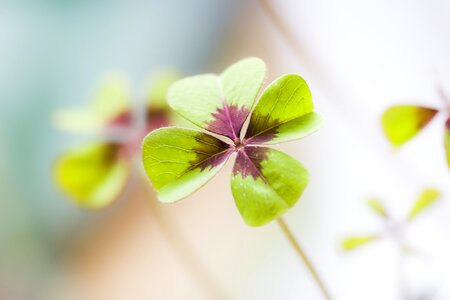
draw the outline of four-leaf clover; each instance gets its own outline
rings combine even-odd
[[[231,177],[231,189],[238,209],[247,225],[259,226],[279,217],[296,203],[308,183],[308,172],[300,163],[286,154],[264,146],[304,137],[318,129],[322,122],[321,117],[314,112],[311,93],[304,79],[298,75],[292,74],[282,76],[273,82],[266,88],[252,112],[255,101],[265,78],[266,67],[263,61],[257,58],[246,58],[229,67],[220,75],[206,74],[185,78],[174,83],[169,89],[167,97],[169,105],[180,115],[205,131],[175,127],[161,128],[150,133],[144,140],[142,153],[145,170],[158,194],[159,201],[171,203],[186,197],[198,189],[213,177],[225,163],[232,153],[237,153]]]
[[[149,131],[169,124],[171,113],[165,101],[166,88],[178,77],[173,73],[168,72],[161,75],[154,81],[145,101],[145,108],[142,115],[137,115],[130,105],[132,97],[127,80],[119,74],[113,73],[107,75],[102,81],[100,87],[91,104],[87,109],[64,110],[56,114],[56,125],[62,129],[84,133],[88,132],[96,135],[96,140],[73,148],[60,155],[56,162],[54,170],[55,181],[62,191],[82,207],[93,209],[103,208],[117,198],[126,185],[132,169],[132,160],[141,150],[140,146],[142,139]]]

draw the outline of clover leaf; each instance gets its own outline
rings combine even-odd
[[[440,192],[433,188],[427,188],[422,191],[419,196],[414,205],[409,213],[408,219],[411,220],[421,213],[427,208],[431,206],[433,204],[438,200],[440,196]]]
[[[342,246],[343,250],[347,251],[351,251],[377,240],[378,237],[373,235],[366,235],[364,236],[352,236],[347,238],[342,241]]]
[[[397,148],[402,146],[413,138],[432,121],[439,112],[447,114],[447,119],[444,131],[444,145],[447,161],[448,168],[450,168],[450,106],[449,102],[445,107],[441,109],[412,105],[398,105],[390,107],[383,112],[381,120],[384,134],[390,143]]]
[[[102,208],[113,202],[120,194],[125,187],[132,171],[132,160],[139,153],[141,141],[148,131],[167,125],[171,122],[171,112],[164,100],[168,85],[175,80],[176,76],[174,72],[163,72],[151,81],[152,87],[148,89],[143,116],[136,115],[131,107],[131,94],[129,84],[124,76],[116,73],[107,74],[101,81],[100,86],[88,108],[64,110],[56,113],[56,124],[59,128],[74,132],[88,132],[97,134],[97,139],[69,149],[64,152],[57,158],[54,168],[54,178],[56,183],[62,191],[82,207],[92,209]],[[140,118],[144,122],[139,122]]]
[[[385,135],[392,144],[397,147],[401,146],[419,133],[434,117],[437,113],[439,111],[433,108],[411,105],[400,105],[388,108],[382,115],[382,123]]]
[[[368,203],[369,208],[380,216],[384,218],[388,218],[387,210],[386,209],[384,205],[378,199],[372,198],[370,200],[369,198],[367,205]]]
[[[130,84],[125,76],[120,73],[112,72],[104,75],[99,82],[89,106],[81,108],[73,108],[60,110],[55,113],[54,118],[55,125],[60,129],[72,132],[93,133],[98,133],[103,131],[107,128],[114,124],[112,120],[117,119],[121,116],[125,120],[125,113],[128,109],[131,96],[131,89]]]
[[[130,172],[130,166],[127,158],[119,153],[121,145],[117,143],[107,142],[102,143],[90,143],[72,148],[63,153],[57,160],[54,172],[56,181],[63,191],[76,201],[79,205],[88,208],[94,209],[103,207],[112,202],[123,189],[128,179]]]
[[[300,163],[286,154],[264,146],[271,144],[302,138],[318,129],[322,121],[319,115],[314,113],[311,93],[304,79],[294,74],[284,75],[273,82],[266,88],[252,112],[254,104],[266,74],[266,67],[263,61],[257,58],[246,58],[232,65],[219,75],[211,74],[197,75],[177,81],[170,87],[167,98],[170,106],[182,117],[203,129],[204,131],[175,127],[163,128],[151,132],[143,141],[143,164],[147,174],[157,192],[160,201],[168,203],[177,201],[190,195],[213,177],[221,168],[232,154],[236,154],[231,180],[232,193],[241,216],[248,225],[259,226],[278,218],[296,203],[308,183],[308,172]],[[248,129],[244,126],[248,118]]]

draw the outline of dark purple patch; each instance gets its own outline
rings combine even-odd
[[[449,117],[446,122],[446,125],[445,125],[448,131],[449,130],[450,132],[450,117]]]
[[[232,152],[232,151],[228,149],[229,150],[225,150],[222,152],[217,153],[202,161],[199,165],[202,171],[206,169],[210,169],[215,167],[221,164],[226,161],[229,156]]]
[[[256,135],[255,136],[249,135],[248,139],[246,134],[245,144],[262,144],[268,142],[272,140],[277,136],[278,132],[278,126],[267,131],[262,134]]]
[[[267,115],[264,115],[253,113],[251,118],[249,124],[247,131],[245,135],[246,142],[249,144],[259,144],[270,141],[276,137],[280,123],[279,119],[274,119]]]
[[[419,109],[417,110],[419,122],[418,123],[418,129],[421,129],[427,125],[434,117],[438,112],[438,110],[432,108],[424,107],[418,107]]]
[[[214,120],[207,123],[207,129],[215,133],[220,134],[226,136],[230,138],[235,142],[239,140],[239,136],[243,125],[249,113],[248,109],[244,107],[239,108],[238,106],[234,105],[229,105],[225,103],[222,108],[218,108],[216,112],[212,114]]]
[[[271,149],[263,147],[246,147],[239,149],[233,170],[233,174],[235,175],[239,174],[243,177],[251,176],[255,179],[260,178],[266,181],[266,180],[262,173],[262,169],[261,165],[262,161],[267,159],[267,152]]]
[[[191,170],[200,167],[202,171],[206,169],[210,169],[219,165],[223,163],[229,156],[232,152],[230,145],[210,135],[203,133],[199,132],[196,138],[198,145],[191,150],[197,155],[191,162],[191,167],[187,170]]]

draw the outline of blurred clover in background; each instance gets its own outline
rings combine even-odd
[[[401,146],[416,136],[422,129],[426,127],[429,123],[438,113],[442,113],[446,115],[446,121],[444,127],[444,145],[448,168],[450,168],[450,99],[440,87],[439,89],[439,93],[444,103],[443,108],[435,108],[413,105],[398,105],[392,106],[385,110],[382,116],[381,121],[384,133],[386,137],[393,146],[397,148]]]
[[[374,212],[385,221],[385,228],[380,233],[364,235],[352,236],[345,238],[342,242],[342,246],[343,250],[348,251],[354,250],[375,241],[379,240],[383,238],[392,237],[395,241],[399,243],[403,250],[408,251],[412,249],[406,245],[403,239],[404,232],[410,223],[412,221],[438,200],[440,196],[440,192],[432,188],[426,188],[421,193],[409,212],[406,220],[401,220],[401,221],[393,219],[383,204],[378,199],[369,199],[368,204],[372,211]]]
[[[144,136],[154,129],[169,125],[172,121],[173,115],[167,106],[165,96],[168,86],[180,76],[174,71],[164,71],[149,81],[144,103],[139,108],[139,103],[134,103],[129,82],[126,77],[118,73],[108,73],[100,82],[98,90],[88,107],[81,109],[68,109],[57,112],[54,117],[54,121],[57,127],[65,131],[94,135],[94,140],[67,150],[57,158],[54,169],[54,178],[58,187],[81,207],[92,209],[100,209],[113,202],[121,193],[129,180],[133,167],[133,157],[140,157],[141,142]]]

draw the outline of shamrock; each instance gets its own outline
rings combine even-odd
[[[98,92],[94,97],[90,107],[85,109],[67,110],[57,113],[55,119],[57,126],[64,130],[93,133],[99,137],[99,141],[87,143],[73,148],[64,153],[57,159],[54,170],[55,181],[65,194],[74,199],[77,204],[86,208],[94,209],[103,208],[117,198],[126,185],[132,170],[132,160],[135,155],[140,152],[140,143],[142,139],[149,131],[169,124],[170,118],[170,112],[165,101],[165,95],[167,88],[175,79],[175,75],[171,73],[164,73],[154,83],[148,93],[143,114],[138,116],[130,106],[131,95],[129,85],[124,77],[118,74],[109,74],[103,79]]]
[[[387,138],[394,147],[399,147],[414,137],[440,112],[446,114],[446,122],[444,126],[444,146],[448,168],[450,168],[450,99],[440,90],[441,97],[444,101],[446,105],[442,109],[411,105],[399,105],[393,106],[384,111],[381,121],[384,133]]]
[[[386,222],[386,229],[379,234],[365,235],[348,237],[342,241],[342,248],[347,251],[353,250],[374,241],[379,240],[390,235],[394,237],[404,250],[411,250],[411,248],[403,244],[402,236],[407,226],[412,221],[426,209],[436,202],[440,198],[440,194],[436,189],[428,188],[422,191],[410,211],[406,220],[402,221],[393,220],[382,203],[378,200],[374,199],[370,199],[368,202],[369,207]]]
[[[263,61],[257,58],[246,58],[232,65],[219,75],[207,74],[189,77],[175,82],[169,89],[167,96],[169,106],[185,119],[200,127],[204,131],[177,127],[168,127],[155,130],[145,137],[142,150],[144,168],[156,191],[161,202],[172,203],[186,197],[204,185],[220,170],[231,155],[236,154],[231,180],[231,190],[240,214],[248,225],[259,226],[279,217],[295,204],[306,187],[309,178],[307,170],[297,161],[286,154],[264,146],[301,138],[317,130],[322,122],[321,117],[314,112],[311,93],[304,79],[298,75],[290,74],[282,76],[274,81],[265,89],[256,106],[252,109],[266,74],[266,67]]]

